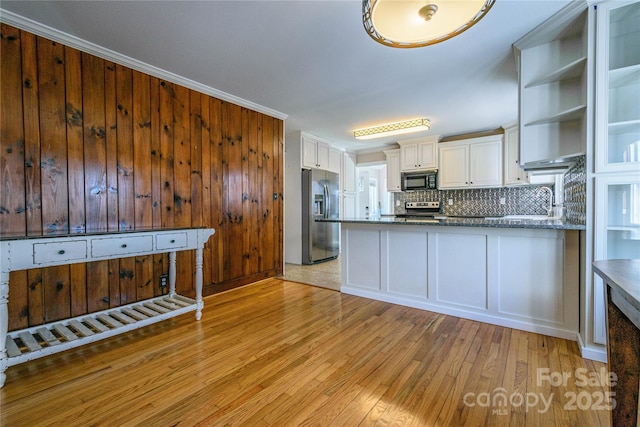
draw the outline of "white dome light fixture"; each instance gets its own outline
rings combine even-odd
[[[408,48],[421,47],[439,43],[460,34],[474,25],[485,16],[494,4],[495,0],[387,0],[363,0],[363,24],[370,37],[383,45],[399,48]]]

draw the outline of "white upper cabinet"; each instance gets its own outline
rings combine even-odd
[[[401,191],[401,183],[400,160],[400,152],[399,148],[394,150],[385,150],[387,171],[387,192],[397,192]]]
[[[452,143],[442,143],[439,149],[440,166],[438,172],[439,184],[439,188],[461,188],[469,186],[468,169],[469,149],[468,144]]]
[[[529,182],[529,175],[520,167],[519,154],[519,149],[518,126],[514,125],[508,127],[504,127],[504,151],[503,156],[504,166],[504,185],[508,186],[528,184]]]
[[[596,71],[596,172],[638,171],[640,167],[640,2],[607,2],[598,4],[597,12]]]
[[[575,1],[514,44],[519,67],[520,164],[524,167],[535,167],[549,161],[572,157],[586,152],[586,141],[590,139],[592,106],[589,72],[592,60],[589,54],[589,24],[593,22],[591,9],[587,9],[587,2]]]
[[[490,135],[492,136],[479,137],[439,144],[439,156],[440,160],[439,171],[439,188],[463,188],[496,187],[502,186],[503,163],[502,156],[502,135]]]
[[[338,149],[333,147],[329,147],[328,158],[328,165],[326,169],[332,172],[340,174],[342,167],[342,151]]]
[[[436,169],[438,164],[437,152],[437,147],[439,136],[431,136],[398,141],[400,148],[400,171],[408,171],[428,169]]]
[[[343,192],[351,192],[355,193],[357,184],[356,169],[356,155],[351,153],[346,153],[345,151],[343,159],[343,170],[341,175],[343,178]]]
[[[310,137],[306,135],[302,135],[302,168],[316,168],[329,170],[329,156],[330,148],[329,144],[323,142]]]

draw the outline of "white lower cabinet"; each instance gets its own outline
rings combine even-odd
[[[423,300],[427,298],[428,268],[427,258],[428,250],[428,232],[400,231],[392,233],[384,233],[383,238],[383,248],[386,252],[387,262],[381,266],[387,271],[383,271],[389,292]]]
[[[579,317],[579,232],[569,230],[457,227],[366,224],[343,222],[341,226],[343,247],[341,292],[474,320],[572,340],[577,340]]]
[[[437,302],[484,310],[488,310],[487,253],[487,236],[482,234],[438,233],[435,236],[436,279],[435,284],[437,291],[435,297]]]
[[[367,229],[352,229],[348,234],[342,233],[341,242],[343,246],[342,251],[342,274],[346,281],[357,287],[366,289],[379,291],[381,282],[380,278],[380,234],[371,231]],[[350,264],[345,264],[345,260],[351,260]]]

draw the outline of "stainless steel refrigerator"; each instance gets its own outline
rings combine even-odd
[[[337,258],[339,251],[339,223],[315,222],[319,218],[334,219],[339,219],[339,175],[332,172],[320,170],[304,170],[302,172],[302,242],[302,260],[303,264],[312,264]]]

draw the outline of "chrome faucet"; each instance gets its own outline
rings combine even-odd
[[[536,192],[536,196],[539,196],[540,194],[543,190],[547,190],[549,193],[549,205],[547,210],[547,214],[548,216],[552,216],[553,212],[553,199],[554,197],[553,192],[550,188],[546,186],[541,186]]]

